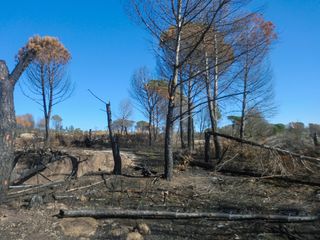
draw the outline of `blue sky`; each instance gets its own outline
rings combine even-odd
[[[135,69],[145,65],[153,68],[155,62],[148,35],[143,28],[132,23],[125,13],[120,0],[64,1],[60,0],[52,1],[33,0],[25,1],[5,1],[2,5],[2,9],[0,17],[0,59],[4,59],[12,70],[14,66],[14,57],[20,47],[24,45],[30,36],[37,34],[57,36],[72,53],[72,59],[69,69],[70,76],[76,84],[76,89],[71,98],[55,107],[54,113],[61,115],[65,126],[73,125],[85,129],[104,129],[106,124],[106,115],[100,110],[104,106],[90,96],[87,90],[89,88],[102,98],[111,102],[115,117],[121,100],[129,97],[128,90],[131,76]],[[320,109],[318,101],[320,88],[320,0],[255,0],[256,4],[264,6],[263,10],[266,19],[273,21],[277,29],[279,38],[270,55],[271,62],[273,69],[277,104],[279,108],[278,114],[270,121],[286,123],[291,121],[314,122],[320,122]],[[42,117],[40,108],[30,100],[21,94],[18,85],[15,92],[16,114],[32,113],[37,120]],[[135,120],[142,118],[137,109]]]

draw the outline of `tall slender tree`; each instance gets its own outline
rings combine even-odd
[[[39,47],[37,57],[26,70],[27,81],[20,85],[25,95],[40,105],[43,111],[45,122],[45,140],[46,146],[49,142],[50,128],[50,123],[53,106],[67,99],[71,94],[73,90],[73,86],[70,79],[66,75],[66,68],[71,56],[68,50],[61,44],[57,38],[49,37],[44,37]]]
[[[135,72],[132,78],[131,83],[130,95],[134,99],[142,113],[143,113],[148,120],[149,126],[148,125],[149,142],[149,146],[151,146],[155,137],[157,136],[157,131],[160,120],[160,113],[165,97],[163,93],[164,86],[166,85],[166,82],[162,80],[154,80],[151,75],[149,71],[146,67],[142,67]]]
[[[264,20],[262,16],[256,14],[240,22],[241,26],[240,40],[238,46],[240,51],[245,52],[239,59],[239,64],[242,74],[240,74],[240,91],[242,92],[241,103],[241,110],[239,134],[240,139],[244,138],[245,130],[245,124],[249,117],[252,116],[251,112],[257,111],[261,114],[273,113],[275,109],[273,102],[273,92],[270,69],[264,61],[273,42],[277,37],[272,23]]]
[[[179,75],[179,70],[197,51],[204,39],[207,33],[212,27],[217,17],[220,13],[224,13],[226,9],[232,7],[233,4],[238,4],[240,1],[226,0],[215,1],[211,0],[177,0],[163,1],[141,0],[130,0],[134,8],[139,19],[155,38],[156,42],[160,42],[161,50],[159,54],[164,61],[166,61],[171,70],[168,85],[168,108],[166,121],[165,138],[165,149],[164,153],[165,163],[165,176],[167,180],[171,180],[173,171],[173,129],[175,117],[174,112],[177,102],[176,100]],[[203,27],[199,27],[199,31],[195,34],[183,34],[184,31],[187,32],[189,24],[194,22],[198,22],[202,23]],[[222,18],[227,18],[231,14],[227,14]],[[184,44],[190,39],[190,44]],[[175,41],[166,41],[169,38]]]

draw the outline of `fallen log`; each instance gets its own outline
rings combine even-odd
[[[280,153],[287,154],[291,156],[306,160],[315,163],[320,164],[320,158],[317,158],[303,155],[286,150],[276,147],[268,146],[270,145],[261,144],[251,141],[235,137],[224,134],[213,132],[207,132],[207,134],[215,135],[220,137],[235,141],[240,143],[258,147],[269,150],[275,151]]]
[[[290,223],[297,222],[308,222],[319,221],[320,217],[316,215],[308,216],[294,216],[284,215],[244,214],[231,214],[215,212],[195,212],[191,213],[183,212],[158,211],[142,210],[131,210],[109,209],[104,210],[60,210],[59,214],[55,216],[62,218],[89,217],[100,219],[103,218],[119,218],[142,219],[197,219],[204,218],[217,221],[235,221],[254,220],[258,220],[282,222]]]

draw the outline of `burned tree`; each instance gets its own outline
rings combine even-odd
[[[120,102],[119,109],[119,117],[121,117],[117,120],[119,125],[121,134],[125,133],[127,136],[128,132],[128,128],[133,125],[129,118],[130,118],[133,112],[133,108],[130,100],[129,99],[125,99]]]
[[[122,161],[117,137],[113,135],[112,124],[111,106],[110,102],[108,103],[103,100],[95,95],[92,91],[88,89],[88,90],[92,96],[93,96],[105,105],[106,109],[107,117],[107,121],[109,136],[110,141],[112,149],[113,156],[114,162],[114,166],[113,173],[116,175],[121,175],[122,171]]]
[[[135,72],[132,78],[131,83],[130,96],[135,100],[141,111],[145,116],[148,120],[148,125],[149,145],[150,147],[157,136],[158,126],[160,115],[161,108],[163,104],[165,97],[163,91],[165,89],[166,83],[165,81],[157,80],[153,80],[150,73],[146,67],[142,67]]]
[[[38,47],[38,53],[34,61],[29,66],[27,69],[26,74],[27,81],[22,85],[20,85],[23,93],[29,98],[41,106],[44,114],[45,126],[45,140],[46,146],[49,142],[50,126],[51,115],[53,106],[67,99],[71,95],[73,88],[71,81],[66,75],[66,68],[71,56],[68,50],[59,42],[57,38],[49,37],[44,37],[41,43]]]
[[[14,144],[16,121],[15,117],[13,93],[14,92],[14,88],[20,77],[32,61],[36,58],[39,51],[43,46],[45,39],[38,36],[35,36],[29,40],[27,44],[20,50],[17,59],[17,63],[13,71],[10,73],[6,64],[2,59],[0,62],[0,196],[5,194],[9,184],[10,176],[14,166]]]
[[[245,133],[245,124],[252,113],[257,111],[261,113],[270,113],[274,112],[273,95],[273,90],[271,82],[271,76],[269,68],[264,62],[264,60],[270,49],[270,46],[277,37],[272,22],[266,21],[259,15],[253,15],[249,18],[245,19],[239,23],[240,28],[242,29],[239,37],[238,50],[244,53],[239,59],[240,71],[240,92],[242,92],[242,96],[240,100],[241,104],[241,111],[240,122],[239,137],[243,140]]]
[[[166,122],[165,137],[165,177],[168,181],[172,179],[173,167],[173,132],[175,116],[174,112],[177,102],[177,91],[179,76],[179,70],[193,55],[202,42],[205,36],[211,27],[218,14],[223,11],[237,1],[225,0],[218,1],[206,0],[200,0],[186,1],[182,0],[174,1],[158,1],[142,0],[144,1],[131,0],[132,5],[140,21],[149,31],[160,45],[165,51],[160,51],[159,55],[170,67],[170,78],[168,82],[168,106]],[[204,23],[205,27],[199,29],[198,33],[192,35],[193,39],[192,43],[185,49],[183,43],[185,41],[183,33],[191,22],[199,22]],[[169,44],[164,41],[168,36],[175,40]]]
[[[111,110],[111,106],[110,102],[108,103],[106,103],[106,108],[108,124],[109,136],[111,144],[113,154],[114,162],[114,166],[113,173],[116,175],[121,175],[122,165],[122,164],[119,147],[117,139],[113,134],[112,127],[112,119]]]

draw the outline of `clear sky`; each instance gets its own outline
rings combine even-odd
[[[125,13],[120,0],[62,1],[63,0],[49,1],[37,0],[21,1],[15,0],[1,3],[2,10],[0,16],[0,59],[4,59],[12,70],[14,66],[14,58],[19,48],[25,44],[29,37],[36,34],[57,36],[70,51],[72,55],[72,59],[69,69],[70,76],[76,84],[76,89],[71,98],[55,107],[54,114],[62,115],[64,127],[71,125],[85,129],[104,129],[106,125],[106,116],[100,109],[104,107],[87,92],[88,87],[104,100],[110,100],[116,117],[119,102],[123,99],[129,98],[128,90],[131,76],[134,70],[145,65],[153,69],[155,62],[148,35],[143,28],[132,23]],[[271,20],[276,26],[279,38],[270,55],[271,62],[273,69],[276,94],[276,102],[279,107],[278,113],[270,122],[278,122],[287,123],[291,121],[314,122],[320,123],[320,109],[319,105],[320,77],[320,0],[253,0],[256,4],[264,6],[263,11],[267,20]],[[42,117],[40,107],[21,94],[18,85],[15,91],[16,114],[32,113],[36,120]],[[142,118],[137,109],[135,120]]]

